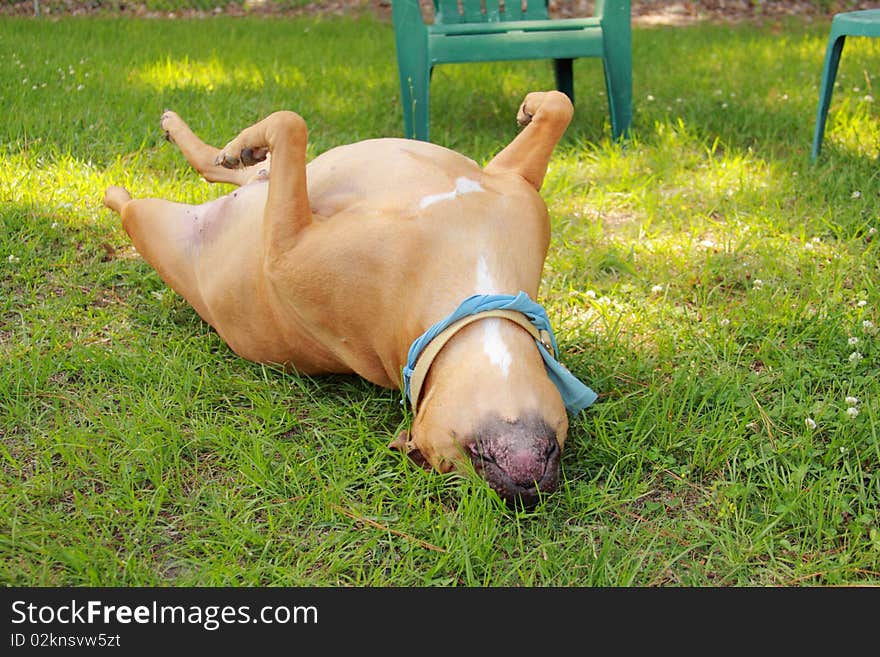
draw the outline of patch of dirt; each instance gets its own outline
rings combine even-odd
[[[331,0],[300,5],[282,0],[247,0],[231,1],[217,0],[217,6],[212,9],[183,9],[164,11],[155,9],[156,2],[149,3],[137,0],[12,0],[0,4],[0,15],[35,15],[36,11],[45,16],[82,15],[108,13],[159,18],[196,17],[221,14],[228,15],[288,15],[317,14],[340,15],[368,12],[374,13],[384,19],[390,19],[391,0]],[[874,7],[877,3],[849,0],[631,0],[633,24],[648,25],[684,25],[702,21],[726,22],[774,20],[786,16],[827,19],[839,12]],[[594,0],[550,0],[551,15],[560,18],[591,15]],[[430,17],[433,10],[432,0],[419,0],[425,15]]]

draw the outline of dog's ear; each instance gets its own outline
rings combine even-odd
[[[402,430],[388,445],[389,448],[402,451],[417,465],[426,469],[430,469],[431,467],[428,461],[417,447],[409,439],[409,430]]]

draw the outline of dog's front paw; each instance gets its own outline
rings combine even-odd
[[[517,123],[521,128],[527,126],[531,121],[537,111],[547,92],[532,92],[527,94],[522,103],[517,114]]]
[[[265,160],[269,151],[268,147],[262,147],[250,148],[252,147],[239,148],[235,147],[233,142],[221,151],[215,160],[215,164],[231,169],[241,168],[251,166]]]
[[[560,117],[565,117],[566,123],[571,119],[573,108],[571,101],[565,93],[555,90],[540,92],[531,92],[526,95],[519,109],[517,116],[517,122],[522,129],[531,123],[534,117],[539,111],[545,114]]]

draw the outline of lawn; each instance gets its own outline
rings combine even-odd
[[[880,583],[880,250],[879,117],[880,41],[851,39],[844,52],[822,156],[813,166],[809,157],[827,21],[634,28],[634,131],[629,143],[611,143],[600,64],[586,59],[575,63],[576,116],[554,157],[542,192],[550,208],[553,236],[541,291],[568,367],[600,394],[600,400],[573,421],[563,460],[563,484],[534,511],[512,511],[478,478],[425,472],[385,446],[411,419],[398,391],[379,389],[355,377],[311,378],[243,361],[138,257],[114,216],[99,203],[105,186],[122,183],[134,193],[199,203],[229,190],[202,182],[157,129],[162,109],[175,109],[209,142],[224,143],[242,128],[278,108],[295,109],[310,124],[310,156],[344,142],[403,133],[392,30],[389,22],[367,16],[145,20],[132,18],[0,19],[0,448],[0,585],[799,586]],[[553,86],[549,63],[523,62],[438,67],[433,78],[432,139],[484,162],[515,135],[514,110],[526,91]]]

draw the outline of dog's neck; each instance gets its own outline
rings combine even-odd
[[[522,418],[540,416],[544,422],[555,430],[563,442],[567,425],[567,415],[559,392],[550,380],[532,334],[516,324],[502,318],[490,318],[468,324],[453,336],[438,354],[425,380],[410,439],[412,443],[432,465],[442,470],[450,470],[454,462],[462,460],[462,446],[473,440],[481,426],[498,421],[514,424]]]
[[[404,374],[404,388],[416,414],[417,413],[423,385],[434,361],[449,341],[470,324],[495,319],[499,319],[515,324],[527,332],[551,354],[555,354],[552,335],[549,329],[538,328],[522,311],[498,308],[482,308],[478,303],[472,303],[472,311],[453,321],[453,316],[435,326],[417,339],[410,348]],[[510,368],[510,355],[495,322],[484,325],[483,338],[483,350],[490,363],[499,366],[503,374]],[[495,303],[500,304],[506,301],[502,298],[496,298]],[[485,297],[484,301],[491,301],[493,297]]]

